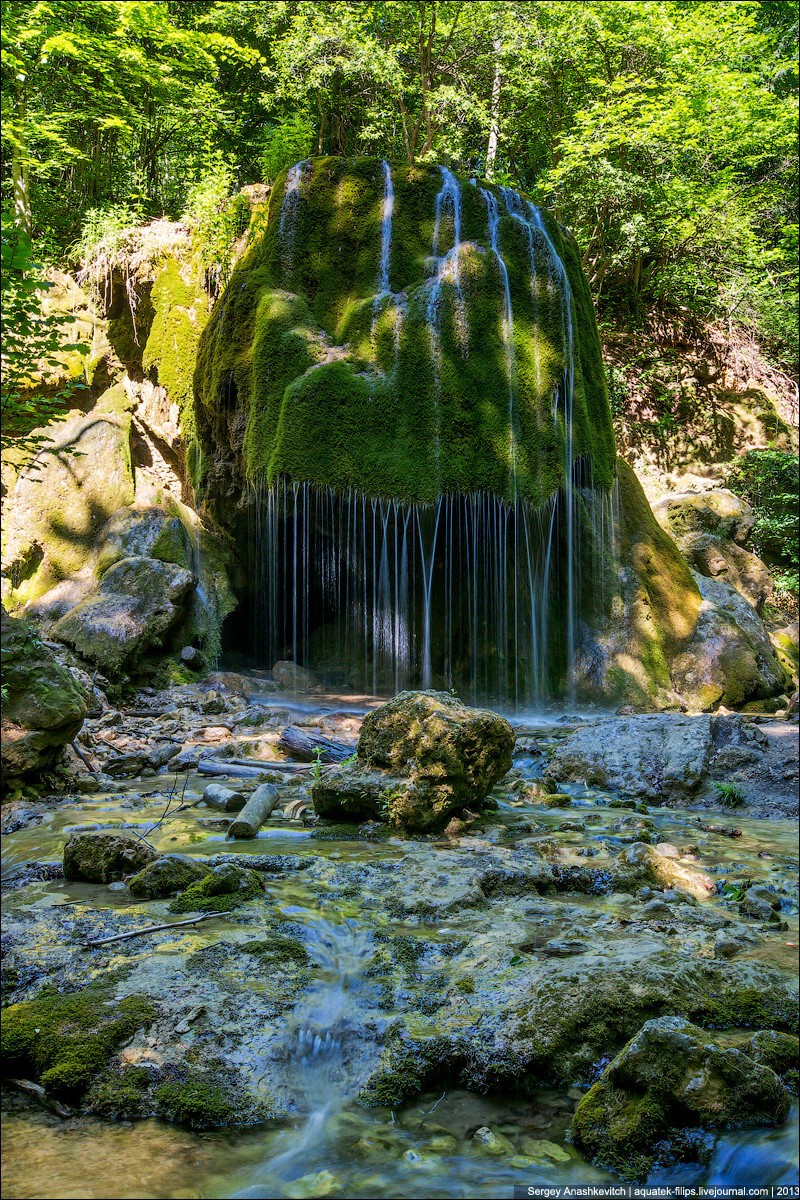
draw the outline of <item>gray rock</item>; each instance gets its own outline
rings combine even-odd
[[[7,691],[2,714],[2,770],[7,777],[24,776],[52,766],[60,755],[64,745],[73,740],[80,730],[87,712],[87,703],[84,690],[68,669],[57,661],[52,651],[46,647],[30,625],[9,616],[4,609],[0,609],[0,629],[3,647],[3,685]]]
[[[123,559],[106,571],[95,594],[79,604],[52,627],[50,636],[71,646],[84,658],[109,671],[120,670],[148,649],[162,645],[166,636],[181,620],[189,593],[195,582],[193,575],[182,567],[142,557]]]
[[[201,671],[205,665],[205,660],[201,651],[193,646],[185,646],[181,649],[180,656],[181,660],[190,670]]]
[[[311,672],[291,661],[283,660],[274,664],[272,671],[273,680],[283,689],[292,692],[298,691],[302,692],[312,690],[318,687],[318,680]]]
[[[107,883],[124,875],[140,871],[143,867],[159,858],[159,854],[145,842],[131,834],[119,831],[108,832],[99,831],[73,834],[65,845],[63,863],[64,874],[67,879]]]

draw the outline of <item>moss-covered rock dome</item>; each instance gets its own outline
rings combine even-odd
[[[405,500],[430,501],[443,493],[483,493],[541,503],[564,484],[566,462],[582,457],[596,486],[609,487],[613,479],[614,441],[594,315],[575,243],[564,230],[517,193],[457,177],[442,167],[391,167],[377,159],[317,158],[301,163],[276,179],[263,227],[252,240],[204,334],[195,380],[199,473],[206,496],[231,495],[248,480],[285,478]]]

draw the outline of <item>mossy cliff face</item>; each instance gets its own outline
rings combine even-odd
[[[426,502],[445,492],[483,492],[540,503],[563,485],[566,458],[586,456],[595,485],[609,486],[613,478],[614,446],[597,329],[574,241],[546,214],[539,214],[515,195],[453,178],[450,193],[436,205],[445,180],[438,168],[392,168],[393,206],[387,259],[387,198],[384,166],[379,160],[322,158],[309,161],[275,181],[266,225],[241,261],[203,336],[195,381],[197,435],[203,452],[200,465],[203,493],[217,499],[240,491],[246,479],[286,478]],[[564,414],[570,326],[574,351],[571,449]],[[499,213],[493,250],[489,214],[493,206]],[[460,242],[455,252],[457,211]]]

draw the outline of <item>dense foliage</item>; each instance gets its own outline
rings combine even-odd
[[[448,161],[466,172],[519,184],[554,209],[576,233],[595,295],[635,313],[656,305],[677,306],[749,325],[787,366],[793,361],[797,282],[796,154],[797,0],[563,0],[354,2],[211,2],[179,3],[3,0],[3,95],[5,130],[3,185],[21,223],[44,245],[72,243],[86,211],[122,205],[140,214],[177,216],[200,193],[209,201],[209,180],[236,185],[275,178],[280,168],[309,154],[376,154],[403,162]]]
[[[756,552],[775,567],[775,578],[778,589],[797,596],[799,560],[798,538],[800,534],[797,504],[799,481],[797,456],[776,450],[766,449],[750,451],[737,460],[728,473],[727,484],[753,506],[755,519],[752,535],[752,544]]]

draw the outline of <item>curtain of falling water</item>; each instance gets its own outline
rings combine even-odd
[[[579,609],[587,592],[599,608],[607,601],[609,555],[615,552],[615,495],[584,487],[583,466],[574,460],[573,403],[575,377],[574,316],[569,278],[538,209],[511,189],[502,188],[505,217],[524,228],[529,247],[531,299],[535,316],[543,286],[561,310],[563,374],[552,400],[552,421],[563,426],[564,486],[538,510],[516,496],[514,319],[508,273],[502,251],[500,201],[492,191],[481,189],[487,211],[487,241],[497,261],[503,285],[501,323],[506,355],[513,504],[491,495],[445,495],[433,504],[417,505],[285,481],[254,486],[250,508],[255,652],[268,664],[283,656],[346,677],[346,683],[377,693],[409,686],[455,686],[465,696],[534,705],[557,695],[573,700]],[[467,314],[461,284],[461,184],[448,168],[439,167],[442,183],[435,202],[431,273],[426,310],[436,395],[435,450],[438,480],[442,301],[447,287],[463,352],[468,346]],[[385,302],[396,306],[396,352],[403,322],[403,300],[390,291],[390,273],[394,193],[390,165],[383,161],[380,245],[373,323]],[[293,276],[295,228],[308,163],[302,162],[289,171],[280,217],[281,258],[287,285]]]
[[[565,690],[567,648],[562,630],[564,499],[560,494],[538,509],[523,501],[511,505],[491,494],[447,495],[427,505],[372,498],[357,490],[344,494],[323,486],[282,482],[254,487],[250,507],[251,583],[254,593],[253,645],[257,656],[267,665],[287,656],[368,692],[379,693],[415,686],[455,687],[472,700],[491,698],[535,705]],[[598,547],[613,535],[613,514],[609,494],[585,490],[585,513]],[[596,564],[595,593],[604,586],[601,566]]]

